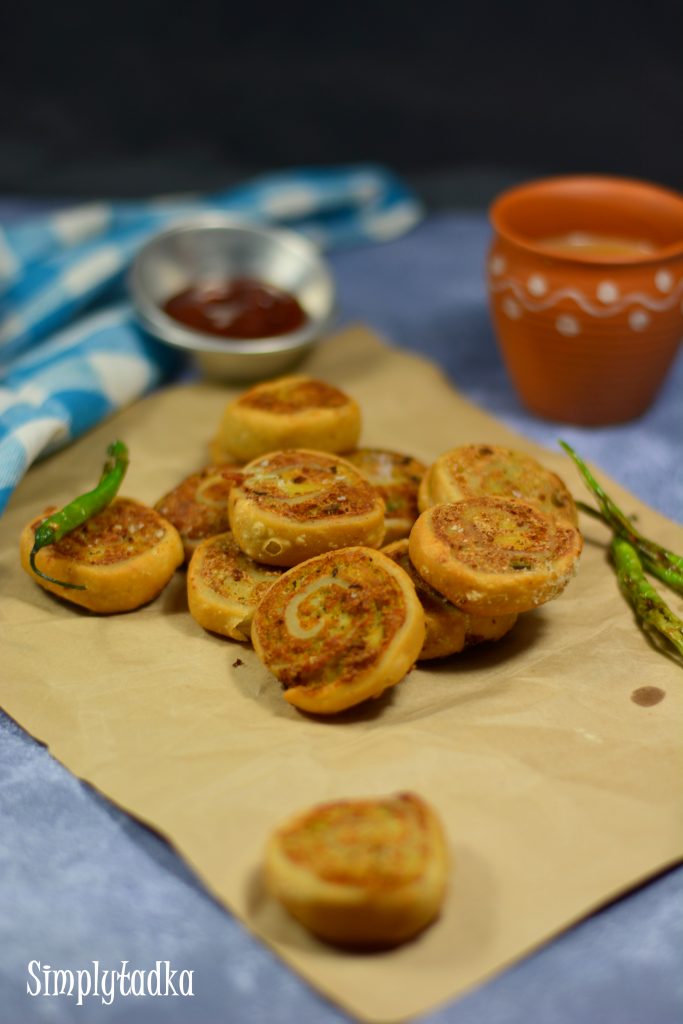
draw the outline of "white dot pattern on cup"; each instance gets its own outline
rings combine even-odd
[[[641,331],[647,327],[650,322],[650,316],[643,310],[634,310],[629,315],[628,319],[630,327],[635,331]]]
[[[521,306],[513,299],[507,296],[502,303],[503,312],[511,319],[516,320],[520,318],[522,314]]]
[[[655,286],[661,293],[666,294],[670,292],[673,286],[673,279],[672,275],[668,270],[660,269],[655,275]]]
[[[557,317],[555,324],[557,331],[564,336],[570,337],[578,335],[581,331],[580,323],[576,317],[568,314],[564,314]]]
[[[495,255],[490,259],[489,267],[491,274],[495,276],[499,276],[505,272],[507,266],[506,261],[502,255]]]
[[[611,281],[606,280],[600,282],[597,287],[596,292],[597,297],[600,302],[606,305],[616,302],[619,297],[619,290],[616,284]]]
[[[548,287],[546,279],[541,274],[532,274],[527,281],[527,289],[530,294],[536,297],[542,297],[547,293]]]

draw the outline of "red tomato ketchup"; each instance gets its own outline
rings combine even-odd
[[[262,281],[244,277],[224,282],[195,284],[168,299],[164,305],[164,311],[175,320],[196,330],[216,336],[240,339],[257,339],[290,333],[303,325],[308,318],[295,296]]]

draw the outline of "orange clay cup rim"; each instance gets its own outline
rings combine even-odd
[[[507,223],[507,216],[511,209],[520,199],[557,194],[558,202],[568,194],[567,190],[573,188],[596,193],[612,191],[624,193],[624,207],[638,201],[638,195],[658,199],[671,205],[679,213],[683,225],[683,195],[674,190],[639,179],[595,174],[554,176],[532,180],[505,190],[492,203],[489,210],[490,222],[500,237],[528,252],[560,262],[599,266],[633,266],[658,264],[668,259],[683,256],[683,227],[680,240],[670,244],[656,247],[653,252],[635,256],[624,255],[616,258],[578,253],[574,255],[557,251],[551,246],[524,235]]]

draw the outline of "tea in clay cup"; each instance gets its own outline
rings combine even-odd
[[[602,176],[575,176],[544,179],[510,189],[494,200],[489,215],[495,233],[488,257],[487,280],[492,317],[501,353],[519,396],[528,409],[544,418],[575,424],[600,425],[624,422],[640,415],[652,404],[683,339],[683,195],[642,181]]]

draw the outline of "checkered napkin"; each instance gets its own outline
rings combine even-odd
[[[323,248],[391,239],[413,226],[421,216],[420,204],[401,182],[381,167],[357,166],[348,168],[290,171],[263,177],[225,193],[211,196],[129,203],[96,203],[0,229],[0,514],[25,470],[36,458],[63,446],[116,410],[176,374],[181,364],[178,353],[147,336],[137,327],[125,298],[125,275],[132,256],[151,233],[201,210],[222,210],[262,223],[284,225],[305,234]]]

